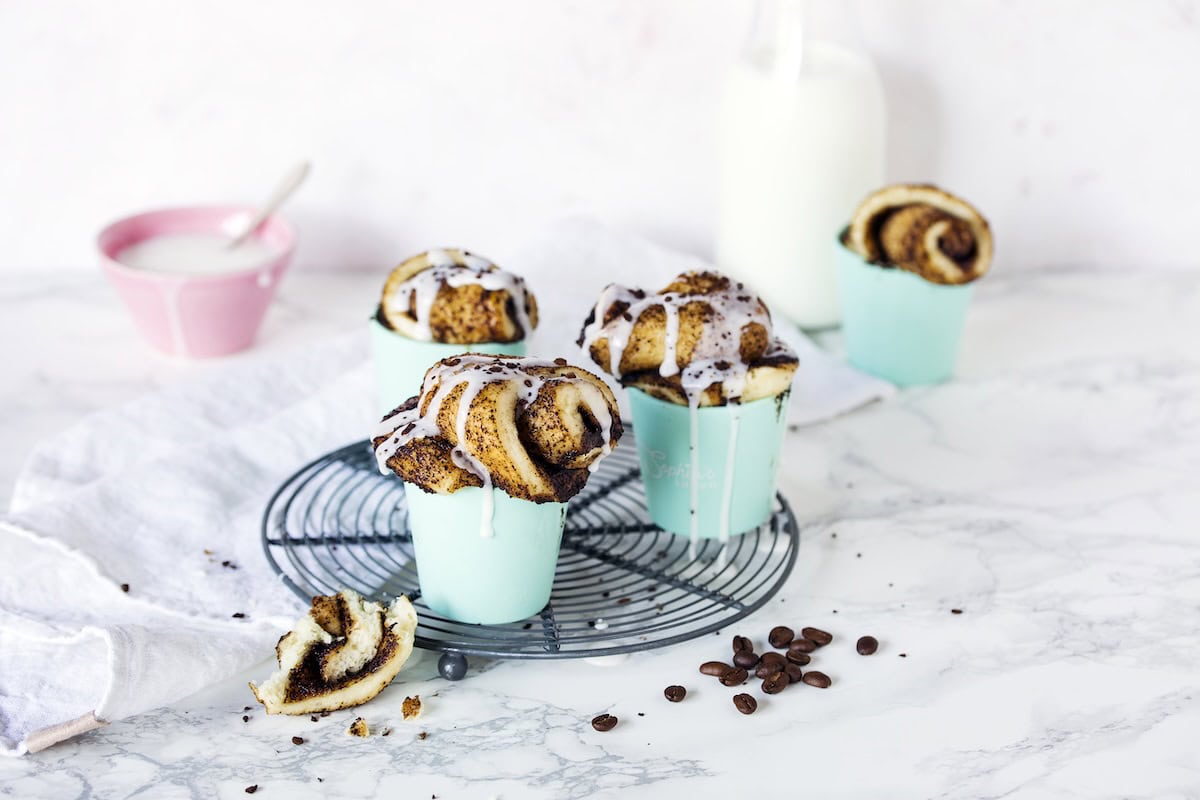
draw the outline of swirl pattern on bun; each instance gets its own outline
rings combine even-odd
[[[879,265],[896,267],[916,274],[928,281],[940,284],[964,284],[980,278],[990,269],[993,247],[991,232],[986,219],[969,203],[932,185],[900,184],[882,188],[868,196],[858,208],[845,235],[845,245],[868,261]]]
[[[619,441],[622,429],[615,397],[602,379],[561,359],[550,361],[519,357],[466,354],[441,360],[427,371],[421,392],[384,419],[373,441],[381,472],[392,472],[427,492],[448,494],[469,486],[500,488],[512,497],[537,502],[564,502],[582,490],[590,473]]]
[[[250,684],[250,688],[268,714],[306,714],[335,710],[363,704],[377,695],[393,680],[411,653],[417,624],[416,612],[406,597],[399,596],[387,607],[366,600],[350,589],[334,595],[313,597],[310,610],[276,645],[278,671],[260,685]]]
[[[789,389],[799,361],[789,347],[774,336],[770,314],[764,302],[744,285],[714,271],[683,273],[656,294],[612,284],[606,288],[584,324],[578,342],[595,362],[625,385],[635,387],[658,398],[683,405],[710,406],[747,402],[781,394]]]
[[[537,307],[534,295],[528,291],[522,278],[499,268],[488,260],[460,249],[433,249],[408,259],[394,269],[385,283],[377,316],[380,323],[411,339],[452,344],[505,343],[523,340],[537,327]]]

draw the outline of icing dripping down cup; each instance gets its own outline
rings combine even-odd
[[[405,493],[423,603],[441,616],[463,623],[500,624],[522,620],[539,613],[550,599],[566,514],[567,503],[539,503],[512,497],[500,489],[469,487],[447,494],[432,494],[406,482]],[[487,512],[485,494],[491,494],[491,536],[480,535],[480,518]]]
[[[176,357],[201,358],[228,355],[251,347],[277,287],[291,261],[295,243],[295,232],[280,216],[271,215],[240,249],[227,250],[223,243],[241,230],[257,209],[250,206],[213,206],[164,209],[130,216],[110,224],[97,236],[101,264],[142,336],[153,348]]]
[[[672,533],[690,537],[695,515],[697,538],[727,538],[754,529],[771,517],[783,441],[785,436],[788,392],[738,405],[709,406],[694,408],[661,400],[633,387],[628,392],[649,516],[656,525]]]

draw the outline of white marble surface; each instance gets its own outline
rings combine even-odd
[[[242,712],[252,702],[243,678],[224,682],[176,706],[142,715],[23,759],[0,759],[0,797],[239,797],[254,783],[264,797],[705,797],[763,788],[816,797],[1200,797],[1200,644],[1195,635],[1200,599],[1200,273],[1071,270],[996,274],[980,285],[955,383],[903,393],[895,400],[789,436],[783,486],[804,524],[798,566],[779,598],[731,631],[603,667],[584,662],[475,664],[469,678],[454,685],[435,677],[434,658],[419,658],[382,697],[357,712],[392,735],[361,740],[344,735],[352,711],[314,722]],[[145,389],[219,367],[168,362],[142,349],[99,278],[24,274],[0,280],[0,344],[6,376],[0,392],[0,480],[6,492],[29,445],[81,413],[131,397]],[[817,659],[835,685],[824,692],[803,685],[766,699],[751,718],[736,714],[727,689],[696,673],[698,662],[727,655],[729,636],[738,631],[761,641],[772,624],[824,626],[838,637]],[[276,349],[359,323],[378,276],[298,274],[286,284],[261,346]],[[400,700],[415,691],[428,700],[418,722],[400,722]],[[867,632],[883,643],[875,657],[858,657],[851,642]],[[615,731],[596,734],[587,721],[604,710],[622,718]],[[689,687],[687,700],[672,706],[660,694],[670,682]]]

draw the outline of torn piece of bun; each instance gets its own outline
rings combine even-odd
[[[397,597],[388,607],[366,600],[351,590],[344,590],[335,595],[314,597],[310,611],[277,644],[276,653],[279,669],[260,685],[250,684],[251,690],[269,714],[309,714],[357,706],[377,696],[394,678],[411,655],[417,622],[416,612],[406,597]]]

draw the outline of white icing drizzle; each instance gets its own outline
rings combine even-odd
[[[581,343],[586,352],[600,338],[607,339],[610,357],[609,372],[619,380],[623,377],[620,365],[636,322],[646,309],[659,305],[665,314],[664,355],[658,370],[660,376],[667,378],[677,375],[689,408],[690,500],[690,551],[694,556],[699,537],[699,446],[698,421],[700,404],[706,390],[715,384],[719,385],[721,396],[733,409],[723,494],[719,538],[722,546],[719,557],[723,565],[725,547],[730,535],[731,492],[733,473],[733,455],[736,451],[739,411],[736,407],[745,390],[750,366],[742,361],[740,350],[742,332],[747,325],[755,323],[765,327],[770,343],[764,357],[791,354],[789,346],[774,337],[770,317],[760,299],[743,284],[731,280],[726,288],[706,294],[686,294],[674,291],[648,295],[614,284],[605,288],[594,309],[593,320],[584,329]],[[680,314],[684,306],[694,302],[706,303],[711,310],[689,362],[680,369],[678,365]],[[608,322],[604,320],[612,306],[619,302],[627,304],[628,308]]]
[[[169,278],[163,280],[162,286],[165,308],[172,344],[172,355],[179,357],[185,357],[189,355],[183,328],[180,303],[180,296],[183,286],[183,280]]]
[[[722,495],[720,517],[719,539],[721,546],[719,567],[724,568],[726,548],[731,533],[732,493],[741,409],[741,404],[730,404],[730,428],[726,459],[724,481]]]
[[[463,387],[455,418],[455,432],[458,443],[451,452],[451,458],[456,465],[479,478],[484,491],[480,535],[485,538],[493,536],[494,488],[490,471],[469,449],[466,432],[472,405],[484,387],[494,383],[510,382],[518,389],[518,399],[527,406],[535,400],[543,387],[549,383],[573,380],[560,373],[568,365],[549,360],[476,354],[465,354],[435,365],[426,374],[416,406],[395,411],[378,424],[375,435],[387,437],[375,450],[379,469],[384,474],[392,473],[386,462],[403,446],[416,439],[438,437],[440,433],[437,422],[439,412],[447,397],[459,386]],[[608,402],[601,390],[580,378],[577,382],[584,407],[601,428],[603,443],[600,455],[588,466],[591,471],[611,450],[612,413]],[[557,371],[547,374],[533,372],[533,368],[545,368]]]
[[[443,285],[456,288],[468,285],[478,285],[488,291],[506,291],[511,299],[515,314],[523,336],[528,337],[532,331],[528,311],[528,294],[524,279],[499,268],[487,259],[461,250],[457,257],[448,250],[434,249],[424,254],[429,266],[400,284],[394,296],[408,312],[411,297],[415,327],[411,333],[412,338],[430,342],[433,338],[430,322],[432,308]]]

